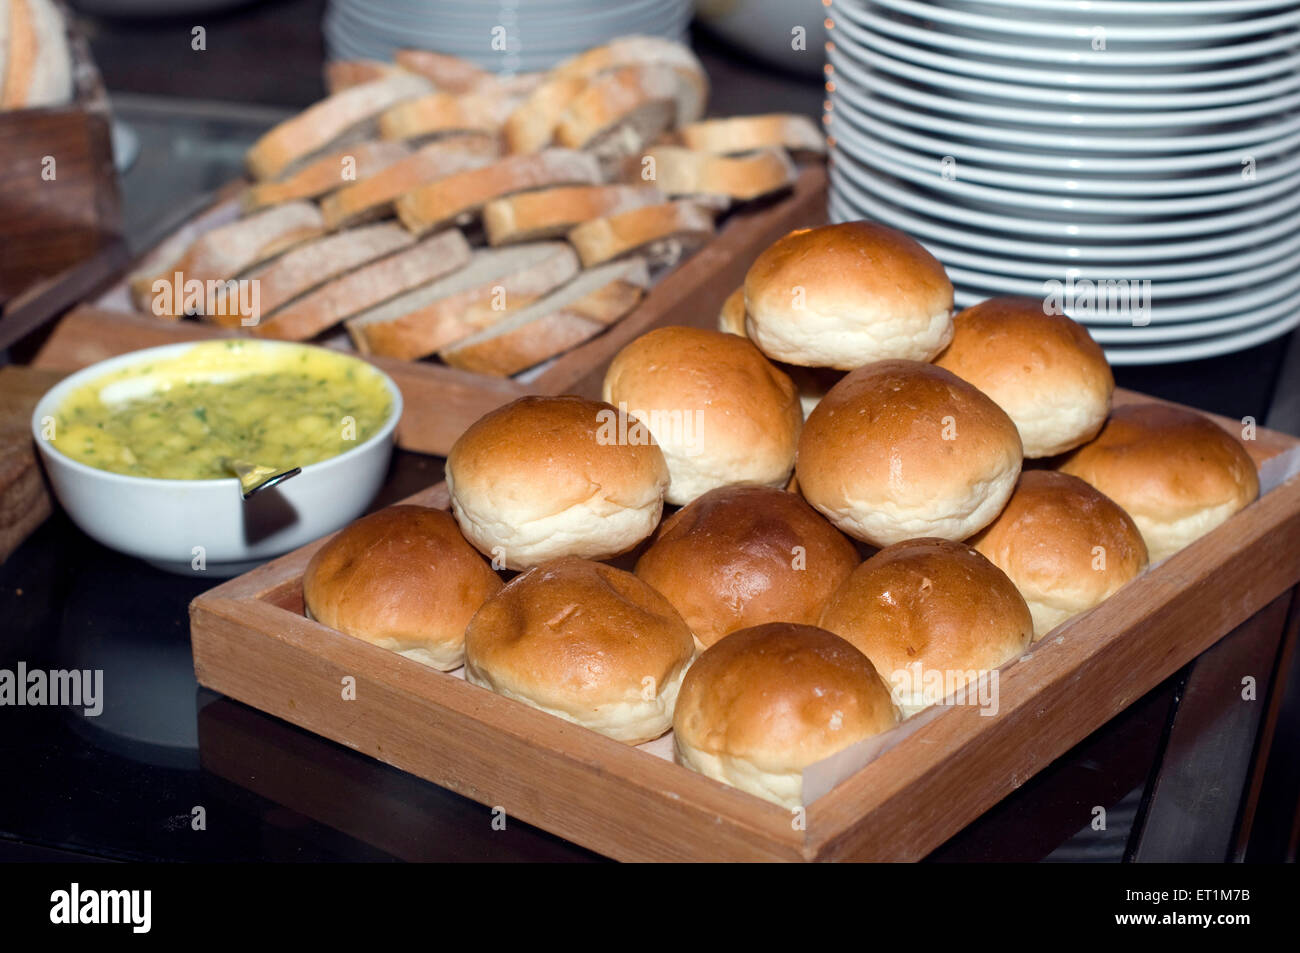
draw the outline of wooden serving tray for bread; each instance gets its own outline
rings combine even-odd
[[[405,408],[398,432],[398,444],[411,450],[445,456],[455,439],[475,420],[497,407],[528,394],[578,394],[598,398],[606,366],[627,342],[657,327],[675,323],[714,328],[724,297],[742,282],[749,265],[760,252],[790,230],[824,223],[826,214],[826,169],[820,162],[803,168],[791,192],[780,200],[732,212],[716,236],[654,285],[637,308],[597,337],[559,357],[537,377],[524,384],[512,379],[498,379],[426,361],[415,362],[376,357],[366,358],[388,373],[402,390]],[[168,322],[145,315],[83,305],[64,317],[32,361],[32,365],[69,371],[121,353],[164,344],[239,334],[197,321]]]
[[[192,644],[198,682],[216,691],[601,853],[622,860],[914,860],[926,855],[1052,761],[1300,580],[1300,478],[1297,474],[1208,535],[1129,584],[1105,603],[1035,644],[1030,654],[1000,672],[997,716],[985,717],[973,705],[942,709],[893,747],[808,806],[801,829],[784,809],[658,758],[310,621],[303,614],[301,576],[320,540],[201,595],[191,605]],[[1257,464],[1300,445],[1296,438],[1261,429],[1245,446]],[[407,502],[447,506],[444,485],[418,493]],[[344,700],[344,678],[355,678],[355,699]],[[1213,418],[1239,439],[1239,422]],[[1148,398],[1119,391],[1117,404]]]

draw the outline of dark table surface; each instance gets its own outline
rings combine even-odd
[[[105,707],[96,718],[54,707],[0,707],[0,757],[8,783],[0,785],[0,858],[188,860],[597,860],[591,852],[519,823],[495,832],[487,808],[206,690],[194,681],[188,635],[187,603],[214,581],[173,576],[97,545],[57,512],[0,567],[0,669],[102,669]],[[1296,793],[1300,790],[1300,696],[1295,643],[1298,614],[1289,594],[1052,764],[932,855],[937,860],[1279,859],[1294,854]],[[118,94],[115,108],[140,142],[139,158],[124,178],[128,239],[135,250],[148,246],[236,174],[245,147],[281,113],[272,108]],[[1286,343],[1277,341],[1239,354],[1190,364],[1116,369],[1119,384],[1223,414],[1266,421],[1278,405]],[[816,110],[819,88],[742,64],[705,40],[700,48],[726,112],[749,112],[757,98],[769,109]],[[1266,669],[1259,713],[1248,723],[1230,723],[1216,703],[1215,679],[1248,663]],[[105,24],[95,34],[109,87],[152,90],[157,79],[124,46],[105,43],[126,28]],[[398,451],[377,507],[441,480],[442,460]],[[314,82],[287,86],[288,106],[317,95]],[[274,96],[235,77],[226,88],[263,101]],[[185,84],[192,96],[219,97],[196,77]],[[161,24],[155,41],[184,25]],[[202,808],[205,829],[194,830],[195,808]],[[314,0],[294,0],[286,9],[313,7]],[[1097,808],[1105,810],[1105,829],[1096,829]]]

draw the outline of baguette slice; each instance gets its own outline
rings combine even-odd
[[[652,266],[675,264],[686,252],[704,243],[714,232],[713,215],[709,209],[689,201],[676,201],[645,207],[590,221],[578,226],[569,233],[569,240],[577,249],[585,268],[626,255],[636,253],[646,258]]]
[[[807,116],[800,114],[765,114],[704,120],[683,126],[679,131],[682,144],[691,150],[721,154],[736,154],[772,147],[781,147],[791,153],[824,155],[826,151],[825,138],[815,122]]]
[[[141,269],[129,278],[129,285],[138,306],[161,316],[176,318],[182,315],[177,305],[184,299],[181,287],[175,287],[175,277],[179,272],[182,281],[228,281],[299,244],[323,234],[323,219],[317,207],[309,202],[297,201],[272,207],[227,225],[212,229],[197,238],[179,258],[169,262],[161,262],[152,255]],[[154,286],[159,279],[173,285],[170,310],[161,301],[156,309]]]
[[[293,301],[254,327],[252,332],[261,337],[289,340],[308,340],[348,318],[421,286],[428,284],[466,265],[472,256],[470,246],[459,230],[451,229],[426,238],[409,248],[361,267]]]
[[[298,172],[282,181],[254,183],[241,195],[241,205],[245,212],[250,212],[285,202],[302,199],[312,199],[338,189],[347,187],[351,181],[365,180],[411,154],[409,149],[404,143],[375,140],[337,150],[301,168]]]
[[[706,72],[698,59],[688,46],[660,37],[641,35],[630,35],[618,38],[605,45],[587,50],[556,66],[552,72],[554,76],[581,76],[589,79],[607,71],[630,65],[662,65],[674,68],[684,84],[679,91],[677,122],[683,124],[694,122],[703,116],[708,97],[709,86]]]
[[[494,246],[562,237],[582,222],[665,201],[665,197],[653,186],[619,185],[586,185],[561,187],[521,193],[491,201],[483,207],[483,221],[489,243]]]
[[[380,115],[389,108],[403,101],[427,93],[430,87],[427,79],[408,73],[396,72],[389,77],[349,88],[329,96],[270,130],[253,145],[246,157],[248,168],[256,179],[262,180],[286,176],[329,149],[342,147],[362,138],[369,138]]]
[[[790,187],[797,177],[797,168],[782,147],[770,147],[735,158],[671,146],[660,146],[649,150],[645,155],[653,160],[654,184],[668,196],[721,196],[740,201],[752,200]]]
[[[229,327],[239,327],[247,320],[250,325],[333,278],[351,271],[360,266],[412,245],[415,239],[397,223],[382,223],[312,240],[295,248],[249,276],[258,282],[258,314],[243,313],[220,293],[210,296],[205,314],[214,323]]]
[[[453,175],[405,193],[395,203],[398,215],[406,227],[418,235],[462,218],[474,216],[490,200],[519,192],[561,185],[598,184],[602,181],[599,166],[595,158],[582,152],[554,149],[531,155],[507,157],[487,166]]]
[[[586,271],[557,291],[483,330],[439,352],[439,356],[450,366],[492,376],[505,377],[522,372],[595,336],[635,308],[649,283],[648,267],[643,260],[632,258]]]
[[[516,246],[509,249],[476,251],[466,267],[435,283],[416,290],[349,320],[346,325],[359,352],[410,360],[425,356],[500,320],[506,314],[533,301],[571,279],[579,271],[575,252],[563,241]]]
[[[389,77],[399,69],[394,64],[370,59],[338,60],[330,62],[325,66],[324,73],[326,88],[329,94],[337,93],[349,88]]]
[[[360,221],[392,214],[392,204],[400,195],[417,187],[457,173],[485,166],[500,156],[500,143],[495,137],[472,134],[437,140],[376,174],[336,191],[320,202],[327,228],[338,229]]]
[[[396,51],[394,58],[397,65],[403,69],[423,77],[436,89],[454,93],[467,92],[476,86],[492,78],[492,74],[459,57],[425,50],[404,49]]]
[[[511,112],[504,123],[503,132],[509,151],[514,154],[534,153],[552,144],[558,123],[569,105],[587,84],[589,80],[581,75],[555,76],[542,84]]]
[[[49,0],[9,0],[7,26],[8,36],[0,98],[0,109],[31,108],[66,104],[73,99],[73,81],[71,55],[67,40],[66,25],[58,8]]]
[[[384,139],[401,140],[470,133],[495,135],[499,133],[505,120],[517,105],[517,98],[498,94],[473,92],[460,94],[436,92],[399,104],[384,112],[379,121],[380,134]]]

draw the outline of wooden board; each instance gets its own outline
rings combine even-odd
[[[75,89],[75,101],[65,106],[0,111],[0,250],[0,306],[27,290],[34,283],[61,273],[113,246],[121,230],[121,201],[112,156],[108,99],[84,38],[69,29]],[[52,309],[42,316],[55,317]],[[65,20],[72,20],[64,7]]]
[[[927,854],[1053,760],[1300,580],[1300,477],[1294,477],[1203,538],[1133,582],[1000,673],[998,716],[985,718],[972,705],[947,708],[808,808],[805,829],[796,829],[788,811],[685,769],[310,621],[303,614],[301,576],[320,540],[203,594],[190,606],[195,672],[203,685],[601,853],[623,860],[915,860]],[[1262,430],[1245,447],[1258,464],[1300,443],[1287,435]],[[441,483],[408,500],[435,507],[448,504]],[[356,699],[343,700],[343,678],[356,679]],[[1240,439],[1239,422],[1213,418]],[[1116,403],[1147,399],[1120,391]]]
[[[402,448],[445,456],[455,439],[473,422],[491,410],[526,394],[580,394],[598,398],[606,365],[626,343],[654,328],[674,323],[713,328],[724,298],[741,283],[749,264],[765,248],[791,229],[825,222],[827,180],[825,167],[818,164],[803,168],[792,192],[784,199],[731,213],[717,236],[657,283],[634,311],[599,336],[563,355],[527,385],[513,379],[498,379],[426,361],[412,362],[373,357],[366,358],[389,374],[402,391],[405,407],[397,438]],[[164,344],[240,334],[195,321],[165,322],[143,315],[84,305],[65,316],[33,359],[34,366],[72,370],[117,354]]]

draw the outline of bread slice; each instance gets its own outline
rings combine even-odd
[[[254,183],[240,197],[242,209],[250,212],[288,201],[316,198],[334,190],[347,187],[351,182],[365,180],[411,154],[409,147],[402,143],[374,140],[336,150],[301,168],[298,172],[282,181]]]
[[[628,156],[637,154],[676,122],[682,82],[677,71],[670,66],[655,64],[637,64],[620,67],[594,77],[571,101],[556,125],[555,140],[560,146],[585,149],[598,156],[606,169],[616,167]]]
[[[257,336],[286,340],[309,340],[344,320],[421,286],[426,285],[466,265],[472,256],[470,246],[459,230],[451,229],[421,240],[412,247],[358,268],[289,303],[269,317],[265,317],[252,329]]]
[[[713,215],[709,209],[689,201],[676,201],[645,207],[590,221],[576,227],[569,234],[569,240],[577,249],[585,268],[626,255],[635,253],[645,257],[651,266],[674,265],[684,254],[707,241],[714,231]]]
[[[258,282],[257,314],[245,313],[219,293],[210,297],[205,315],[210,321],[224,326],[235,327],[260,320],[327,281],[374,260],[411,246],[416,240],[397,223],[382,223],[316,239],[300,245],[247,277]]]
[[[682,84],[678,94],[677,123],[682,124],[694,122],[703,116],[708,97],[709,88],[707,75],[700,61],[687,46],[661,37],[641,35],[628,35],[616,39],[605,45],[587,50],[556,66],[551,73],[556,76],[581,76],[589,79],[605,72],[629,65],[664,65],[675,69]]]
[[[179,258],[166,262],[152,255],[128,281],[137,305],[165,317],[179,317],[183,285],[195,279],[202,282],[232,280],[257,265],[323,233],[325,224],[319,210],[313,203],[298,201],[274,206],[232,223],[211,230],[198,237]],[[155,284],[160,279],[171,285],[171,309],[161,302],[154,308]],[[175,276],[180,273],[182,286],[176,287]]]
[[[580,184],[599,184],[602,180],[598,163],[593,156],[572,150],[552,149],[533,155],[507,157],[487,166],[453,175],[405,193],[395,203],[397,213],[406,227],[419,235],[451,222],[474,216],[488,201],[511,194],[546,187]]]
[[[721,154],[737,154],[770,147],[780,147],[791,153],[824,155],[826,151],[825,139],[819,127],[810,117],[800,114],[765,114],[705,120],[685,125],[678,132],[682,144],[691,150]]]
[[[64,20],[58,8],[49,0],[8,0],[7,50],[4,60],[3,91],[0,95],[0,108],[10,109],[29,108],[66,104],[73,99],[72,63]]]
[[[392,75],[398,68],[394,64],[377,60],[361,59],[359,60],[338,60],[327,63],[324,69],[324,74],[326,89],[331,94],[365,83],[384,79]]]
[[[791,187],[797,176],[797,168],[782,147],[770,147],[735,157],[719,155],[672,146],[658,146],[647,151],[646,156],[653,161],[654,183],[662,192],[672,197],[702,195],[722,196],[739,201],[751,200]]]
[[[746,309],[743,285],[734,290],[724,301],[718,319],[718,327],[720,331],[744,337],[748,337],[746,325]]]
[[[578,271],[578,260],[572,249],[562,241],[475,252],[467,266],[445,278],[348,320],[346,326],[359,352],[411,360],[425,356],[502,319],[504,315],[539,298],[572,278]]]
[[[586,185],[558,187],[523,193],[493,200],[483,207],[482,217],[488,241],[493,246],[563,237],[575,226],[586,221],[665,201],[665,197],[654,186],[620,185]]]
[[[408,140],[467,133],[498,134],[505,120],[518,103],[516,98],[493,94],[436,92],[397,105],[383,113],[378,124],[382,138],[393,140]]]
[[[401,102],[427,93],[431,87],[424,78],[406,72],[396,72],[386,78],[351,87],[327,97],[295,116],[279,124],[262,136],[247,153],[246,162],[253,176],[260,180],[284,177],[329,150],[340,148],[354,142],[372,137],[378,118],[384,111]]]
[[[592,338],[635,308],[650,283],[646,261],[633,258],[585,271],[567,285],[491,326],[440,351],[439,356],[450,366],[492,376],[504,377],[519,373]]]
[[[503,131],[508,150],[514,154],[534,153],[553,144],[556,127],[568,106],[587,84],[589,79],[580,75],[552,77],[542,84],[511,112],[504,124]]]
[[[485,135],[469,134],[437,140],[376,174],[336,191],[320,203],[327,228],[336,229],[361,221],[392,214],[392,204],[400,195],[417,187],[457,173],[487,165],[500,156],[500,144],[497,138]]]
[[[483,82],[492,79],[492,74],[459,57],[425,50],[397,50],[393,57],[397,65],[403,69],[423,77],[436,89],[454,93],[466,92]]]

